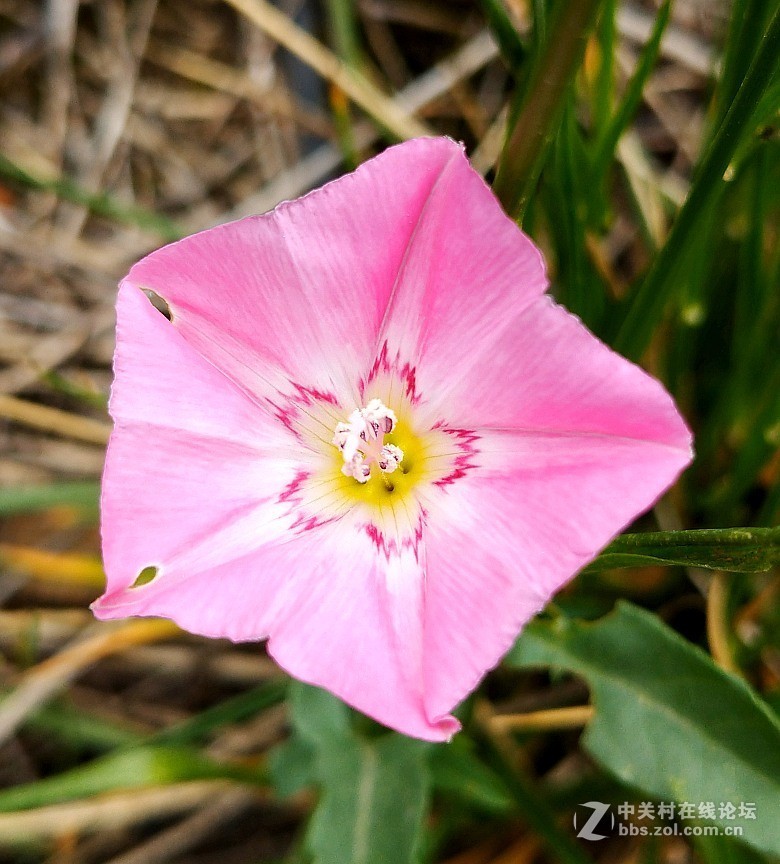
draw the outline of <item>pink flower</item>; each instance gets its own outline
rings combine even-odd
[[[418,139],[389,149],[355,172],[273,212],[212,229],[161,249],[136,264],[120,286],[112,413],[115,420],[103,481],[103,541],[108,590],[93,606],[97,617],[166,616],[192,632],[239,641],[268,639],[268,651],[291,675],[329,690],[388,726],[422,739],[445,740],[460,727],[449,712],[503,656],[524,624],[623,527],[655,501],[691,459],[691,437],[667,392],[645,372],[613,353],[544,293],[548,283],[539,251],[503,212],[458,145],[447,139]],[[154,308],[140,289],[151,289],[168,301],[172,323]],[[151,583],[134,586],[139,573],[150,565],[159,569]]]

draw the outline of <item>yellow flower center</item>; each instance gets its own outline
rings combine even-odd
[[[384,399],[372,398],[335,425],[334,432],[322,454],[325,458],[319,470],[309,479],[299,496],[299,502],[309,509],[318,511],[323,517],[340,518],[350,513],[360,521],[372,526],[385,537],[408,538],[416,534],[437,482],[446,480],[452,473],[459,449],[451,434],[440,428],[420,425],[417,406],[391,384],[375,383],[374,394],[381,393]]]
[[[426,475],[426,449],[424,437],[416,434],[411,428],[406,419],[402,417],[391,431],[384,434],[384,444],[393,446],[401,451],[402,457],[396,468],[391,472],[381,471],[374,459],[367,481],[363,482],[343,473],[343,456],[337,449],[334,453],[334,473],[337,477],[337,487],[339,492],[354,502],[361,502],[379,507],[400,504]]]

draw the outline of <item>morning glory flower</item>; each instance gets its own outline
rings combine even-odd
[[[111,413],[115,421],[103,479],[102,528],[107,590],[93,607],[97,617],[164,616],[195,633],[241,641],[268,639],[268,651],[291,675],[329,690],[387,726],[423,739],[446,740],[460,727],[450,713],[507,651],[525,622],[614,536],[659,497],[691,459],[691,437],[668,394],[656,380],[606,347],[549,297],[541,253],[507,216],[457,144],[448,139],[417,139],[389,149],[348,175],[272,212],[214,228],[160,249],[136,264],[120,287]],[[150,290],[168,302],[171,321],[147,299]],[[156,577],[142,585],[139,573],[156,567]]]

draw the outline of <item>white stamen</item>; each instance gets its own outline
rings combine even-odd
[[[372,399],[364,408],[353,411],[349,416],[347,422],[337,424],[332,441],[341,451],[344,459],[342,473],[364,484],[370,477],[372,464],[375,463],[382,473],[389,474],[396,470],[403,458],[403,451],[394,444],[384,444],[384,435],[389,433],[395,428],[397,421],[395,414],[378,399]]]

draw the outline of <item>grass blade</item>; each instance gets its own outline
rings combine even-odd
[[[593,173],[596,178],[601,178],[606,171],[612,158],[619,139],[631,121],[640,103],[645,85],[655,65],[659,53],[661,41],[670,17],[673,0],[666,0],[657,15],[652,34],[643,51],[638,65],[628,84],[625,94],[618,108],[608,125],[599,142],[594,161]]]
[[[687,246],[694,236],[709,208],[724,185],[723,178],[741,138],[750,127],[755,107],[776,72],[780,55],[780,7],[773,17],[745,78],[725,118],[700,164],[692,189],[674,224],[667,241],[633,299],[614,346],[621,353],[635,360],[640,358],[649,344],[652,334],[673,294],[677,269]]]

